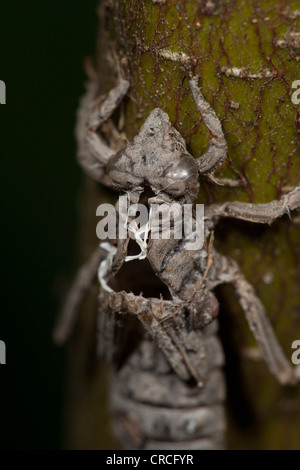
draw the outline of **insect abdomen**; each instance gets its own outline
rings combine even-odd
[[[126,363],[113,377],[111,404],[113,415],[113,423],[116,435],[125,449],[224,449],[224,442],[225,420],[223,406],[225,398],[225,386],[221,368],[224,362],[223,354],[220,343],[216,336],[216,321],[206,329],[204,337],[205,347],[207,353],[208,371],[203,388],[198,388],[194,382],[184,382],[172,371],[164,356],[150,339],[144,338]]]

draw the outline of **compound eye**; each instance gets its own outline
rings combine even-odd
[[[167,184],[164,191],[176,197],[180,197],[184,195],[188,189],[196,185],[198,181],[198,172],[197,165],[193,157],[186,154],[181,157],[179,162],[177,166],[168,171],[165,176],[167,180]]]

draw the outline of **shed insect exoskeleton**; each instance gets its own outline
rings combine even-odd
[[[220,309],[213,290],[220,284],[229,283],[234,287],[252,333],[271,372],[281,384],[295,384],[300,378],[300,366],[294,368],[284,355],[263,307],[252,286],[244,277],[235,261],[218,253],[213,247],[213,233],[220,219],[227,217],[263,224],[271,222],[285,214],[300,207],[300,185],[279,199],[265,204],[254,204],[235,202],[216,204],[206,207],[204,222],[204,243],[202,249],[187,250],[188,238],[174,239],[174,226],[169,239],[153,239],[150,230],[142,241],[146,258],[155,274],[168,289],[170,299],[146,297],[122,290],[113,290],[111,284],[128,256],[129,234],[126,240],[117,240],[116,244],[108,243],[97,251],[79,273],[65,305],[65,309],[56,329],[55,336],[58,342],[64,342],[70,334],[82,298],[98,270],[102,286],[99,298],[101,352],[113,359],[118,345],[114,344],[115,319],[132,315],[140,321],[146,332],[126,363],[119,367],[112,394],[116,413],[123,426],[118,426],[118,434],[124,446],[130,448],[170,449],[179,443],[181,448],[222,448],[225,423],[222,408],[225,392],[220,368],[224,361],[220,345],[216,335],[216,318]],[[98,181],[120,192],[126,192],[132,204],[144,201],[150,209],[155,204],[171,205],[175,200],[182,209],[185,204],[195,204],[199,187],[198,174],[213,177],[213,171],[224,162],[227,154],[227,145],[220,121],[212,108],[204,98],[198,85],[198,76],[189,78],[189,86],[196,106],[212,137],[208,151],[196,160],[189,154],[184,139],[172,125],[168,116],[162,109],[156,108],[149,115],[133,142],[117,153],[109,147],[101,136],[101,125],[106,122],[128,91],[129,83],[122,78],[99,107],[97,100],[98,91],[96,83],[90,83],[79,112],[77,131],[79,151],[78,160],[83,169]],[[176,395],[169,393],[174,388]]]

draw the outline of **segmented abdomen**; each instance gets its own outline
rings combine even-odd
[[[224,359],[222,348],[216,335],[217,325],[216,320],[199,333],[199,340],[204,344],[205,354],[207,361],[207,371],[203,387],[199,389],[193,380],[186,382],[179,378],[173,371],[163,354],[158,349],[150,338],[144,338],[125,363],[112,377],[111,400],[114,430],[122,446],[126,449],[153,449],[157,450],[196,449],[224,449],[225,419],[223,405],[225,398],[225,389],[223,373],[221,369]]]

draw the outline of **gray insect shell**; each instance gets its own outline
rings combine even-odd
[[[185,141],[172,125],[167,114],[157,107],[151,112],[134,141],[110,160],[107,166],[107,172],[116,190],[141,189],[145,184],[149,185],[155,194],[163,192],[174,198],[184,197],[185,202],[192,202],[196,197],[199,189],[197,164],[195,160],[187,151]]]

